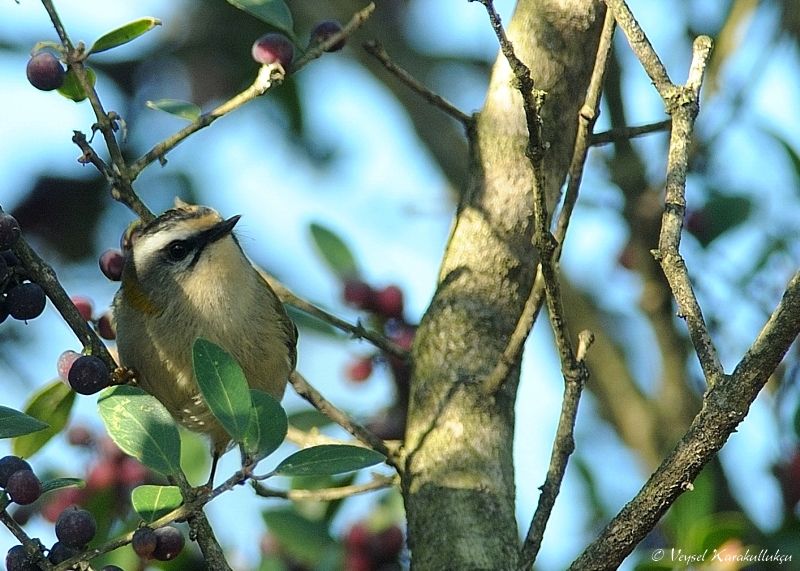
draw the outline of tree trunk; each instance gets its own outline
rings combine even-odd
[[[516,567],[519,541],[515,515],[515,490],[512,451],[515,397],[519,378],[519,365],[513,366],[502,388],[496,395],[485,395],[480,383],[493,370],[522,311],[535,275],[537,258],[532,246],[532,173],[525,151],[527,134],[520,95],[513,86],[511,71],[502,54],[495,63],[485,105],[468,135],[471,150],[468,181],[441,268],[437,291],[418,331],[413,352],[415,366],[406,439],[406,457],[403,489],[407,512],[412,563],[416,569],[503,569]],[[520,0],[507,31],[519,58],[528,65],[537,88],[548,92],[542,112],[544,140],[550,144],[543,165],[549,209],[555,205],[572,153],[578,117],[593,66],[605,4],[594,0]]]

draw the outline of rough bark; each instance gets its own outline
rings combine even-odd
[[[524,153],[528,138],[520,96],[511,84],[511,71],[501,55],[494,67],[485,105],[469,135],[471,146],[469,179],[442,264],[437,291],[416,336],[403,487],[407,511],[412,564],[418,569],[491,569],[515,567],[520,543],[515,516],[512,444],[514,433],[514,403],[520,368],[513,366],[500,392],[489,397],[481,391],[480,381],[493,370],[519,317],[532,285],[537,261],[531,243],[532,172]],[[520,0],[507,31],[519,58],[529,66],[537,88],[548,92],[542,112],[544,139],[550,144],[543,164],[548,207],[553,209],[571,157],[578,116],[593,65],[603,14],[602,3],[582,0]]]

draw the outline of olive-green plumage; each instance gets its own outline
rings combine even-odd
[[[246,257],[232,232],[239,216],[224,221],[217,212],[207,207],[179,204],[132,233],[120,288],[113,303],[119,356],[122,365],[132,369],[140,386],[161,401],[177,421],[190,430],[209,434],[215,454],[223,452],[230,438],[205,405],[199,392],[192,368],[192,346],[197,337],[203,337],[221,346],[239,362],[251,387],[265,391],[280,401],[296,360],[296,329],[274,292]]]

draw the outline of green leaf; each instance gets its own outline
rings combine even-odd
[[[4,406],[0,406],[0,438],[9,438],[26,434],[46,429],[49,425],[39,420],[19,411]]]
[[[385,460],[385,456],[377,452],[367,448],[349,445],[320,445],[301,450],[291,455],[285,459],[275,468],[274,472],[281,475],[290,476],[315,475],[332,475],[357,470],[380,463]]]
[[[156,26],[161,25],[161,21],[152,17],[144,17],[128,23],[105,34],[96,40],[86,54],[97,53],[111,49],[127,43],[149,31]]]
[[[139,516],[148,524],[153,522],[176,509],[184,502],[179,488],[175,486],[141,485],[132,490],[131,495],[132,506]]]
[[[305,409],[291,414],[288,418],[290,425],[301,430],[306,431],[316,428],[322,428],[331,424],[333,422],[327,416],[315,409]]]
[[[329,229],[317,223],[311,223],[310,228],[311,234],[315,244],[320,253],[329,266],[340,279],[348,279],[357,276],[359,273],[355,258],[348,247],[339,236]]]
[[[293,21],[291,12],[286,4],[283,0],[228,0],[229,3],[239,9],[244,11],[293,37]]]
[[[87,94],[80,84],[72,67],[69,66],[62,85],[58,90],[61,95],[76,102],[80,102],[87,98]],[[85,66],[85,70],[90,84],[94,86],[96,82],[96,73],[90,68]]]
[[[145,105],[151,109],[163,111],[190,121],[195,121],[201,116],[202,112],[199,106],[193,103],[174,99],[161,99],[156,101],[148,100]]]
[[[49,492],[68,487],[84,487],[85,484],[83,480],[76,478],[56,478],[58,479],[49,480],[42,483],[42,493]]]
[[[724,194],[715,190],[712,190],[706,203],[701,210],[688,215],[686,223],[687,228],[698,240],[704,248],[721,235],[746,221],[752,210],[752,202],[748,197]]]
[[[338,548],[336,542],[330,535],[326,523],[322,521],[314,521],[302,516],[293,509],[286,509],[265,511],[262,515],[270,533],[277,539],[280,546],[288,552],[292,557],[309,566],[314,567],[323,559],[330,550]]]
[[[257,461],[266,457],[276,450],[283,442],[286,436],[288,428],[288,423],[286,414],[279,402],[270,395],[260,390],[251,389],[250,394],[253,405],[251,409],[251,415],[249,428],[243,442],[245,451]]]
[[[155,398],[137,387],[125,386],[115,386],[103,391],[98,401],[99,411],[110,437],[123,451],[139,460],[146,466],[164,475],[178,474],[180,470],[180,439],[177,426],[166,408]]]
[[[67,424],[75,399],[76,393],[60,381],[56,380],[36,392],[31,398],[25,408],[26,414],[43,422],[47,421],[49,427],[31,434],[18,437],[13,441],[12,448],[13,454],[27,459],[44,446],[50,439],[61,431]]]
[[[248,432],[252,405],[249,386],[241,367],[232,356],[219,346],[203,338],[198,338],[193,345],[193,366],[200,390],[207,405],[216,418],[236,442],[242,442]]]

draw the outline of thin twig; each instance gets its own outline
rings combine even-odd
[[[429,103],[438,108],[459,122],[467,128],[473,123],[473,117],[465,113],[453,104],[421,83],[407,71],[396,64],[390,57],[384,48],[379,42],[373,40],[363,43],[364,49],[384,66],[386,70],[392,74],[408,87],[414,91]]]
[[[322,309],[297,295],[273,276],[260,269],[259,273],[270,285],[282,302],[292,306],[359,339],[365,339],[386,353],[404,360],[408,359],[409,352],[379,333],[366,329],[360,322],[354,325]]]
[[[673,97],[667,104],[672,106],[673,123],[668,155],[665,206],[661,226],[658,249],[652,253],[660,263],[677,303],[679,315],[686,320],[688,330],[707,382],[710,386],[721,380],[724,373],[720,360],[709,333],[691,283],[686,265],[679,251],[682,227],[686,209],[685,190],[691,139],[695,121],[699,108],[699,94],[703,72],[711,50],[711,39],[701,35],[694,42],[693,59],[686,86],[679,89],[680,97]]]
[[[371,481],[363,484],[357,484],[332,488],[316,489],[302,489],[280,490],[268,487],[259,482],[253,481],[253,487],[257,495],[264,497],[280,498],[295,501],[330,501],[342,499],[352,496],[391,487],[398,485],[398,478],[375,475]]]
[[[615,516],[569,568],[573,571],[592,569],[616,569],[655,526],[672,504],[685,492],[706,464],[715,456],[746,416],[751,405],[800,333],[800,272],[796,272],[789,282],[782,299],[731,376],[710,388],[704,396],[703,406],[680,441],[633,499]]]
[[[53,4],[52,0],[42,0],[42,4],[46,10],[67,54],[67,62],[74,73],[81,87],[86,94],[97,120],[97,124],[107,146],[114,167],[112,171],[114,183],[110,186],[113,198],[125,204],[144,221],[152,220],[154,216],[134,191],[131,183],[135,177],[130,176],[124,157],[115,135],[114,122],[104,108],[94,87],[89,79],[84,62],[86,55],[84,47],[80,45],[76,48],[71,41]]]
[[[578,337],[578,347],[575,359],[576,367],[571,367],[569,361],[562,360],[565,384],[561,410],[547,474],[537,506],[520,552],[520,569],[526,569],[532,566],[539,552],[545,530],[561,487],[570,456],[574,450],[574,426],[582,390],[590,374],[584,362],[587,351],[595,339],[590,331],[582,331]],[[615,25],[610,11],[606,11],[594,65],[587,92],[585,103],[580,111],[575,143],[568,174],[568,181],[564,202],[556,227],[557,248],[554,254],[556,260],[560,258],[570,219],[576,203],[590,144],[590,136],[598,114],[603,82],[609,56],[612,48]]]
[[[373,449],[387,457],[387,462],[401,472],[400,463],[393,452],[388,448],[385,442],[365,427],[351,419],[347,414],[336,407],[326,399],[313,387],[307,381],[299,372],[294,371],[289,380],[298,395],[305,399],[317,409],[343,428],[353,436]]]
[[[40,286],[70,328],[89,353],[102,359],[111,372],[116,371],[119,367],[101,339],[82,316],[58,280],[53,268],[42,259],[29,245],[23,236],[19,238],[12,248],[13,253],[17,256],[25,268],[30,278]]]
[[[158,143],[128,168],[130,180],[135,180],[144,168],[156,160],[163,161],[166,154],[191,135],[200,130],[210,125],[219,118],[224,116],[267,92],[274,84],[283,80],[285,71],[280,64],[262,65],[254,82],[241,92],[211,111],[202,115],[197,119],[182,129],[166,139]],[[291,72],[295,73],[314,59],[322,54],[326,48],[352,33],[364,23],[375,8],[374,2],[355,14],[341,32],[310,50],[292,66]]]
[[[671,90],[675,87],[670,79],[665,67],[625,1],[626,0],[605,0],[607,7],[611,10],[618,25],[624,33],[633,52],[652,81],[657,91],[665,101],[669,99]]]
[[[669,130],[672,122],[670,118],[662,121],[647,124],[639,126],[630,126],[617,128],[597,133],[592,134],[590,141],[590,145],[597,146],[635,138],[654,133]]]

